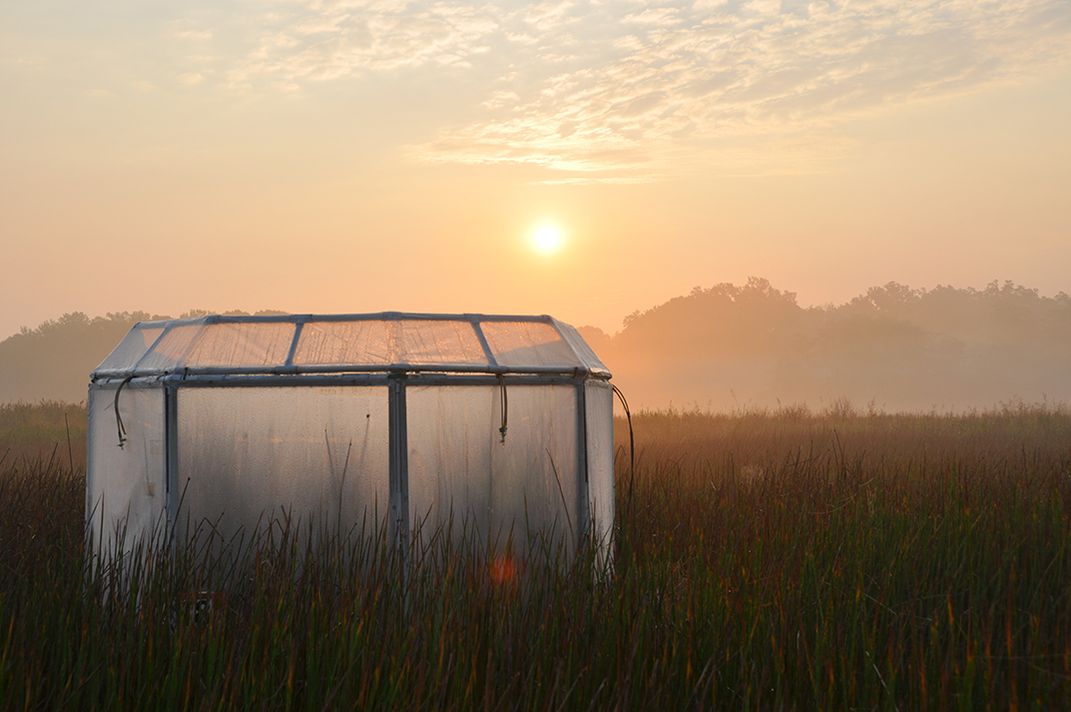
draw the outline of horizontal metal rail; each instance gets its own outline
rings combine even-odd
[[[93,372],[93,380],[104,378],[125,378],[131,376],[163,376],[175,374],[187,376],[198,375],[289,375],[335,373],[351,374],[358,373],[404,373],[411,374],[440,372],[444,373],[501,374],[523,374],[592,375],[610,377],[609,371],[592,370],[578,366],[528,366],[522,367],[480,364],[415,364],[394,363],[390,364],[342,364],[242,367],[181,367],[154,369],[104,369]]]
[[[186,378],[174,376],[137,378],[130,380],[124,388],[199,387],[284,387],[351,386],[387,386],[393,374],[357,374],[351,375],[337,374],[325,375],[285,376],[272,375],[222,376],[193,376]],[[574,385],[590,380],[605,380],[596,376],[584,375],[577,377],[557,375],[507,375],[503,376],[456,374],[414,374],[408,376],[407,383],[410,388],[425,386],[497,386],[504,383],[508,386]],[[98,390],[114,389],[123,381],[117,379],[96,381],[89,386]]]
[[[419,321],[510,322],[553,323],[553,318],[549,315],[525,315],[462,313],[450,314],[388,311],[386,312],[339,314],[294,314],[260,315],[213,315],[184,319],[144,321],[137,324],[144,328],[158,328],[168,325],[176,326],[206,324],[286,323],[373,321],[396,321],[415,320]]]

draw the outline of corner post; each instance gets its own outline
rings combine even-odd
[[[577,453],[578,457],[577,516],[578,554],[587,544],[589,536],[590,520],[589,485],[586,406],[586,378],[580,377],[576,379],[577,417]]]
[[[408,448],[407,439],[406,394],[406,373],[392,373],[389,378],[388,394],[389,442],[389,502],[390,518],[388,524],[388,532],[393,542],[405,552],[408,547],[410,531],[409,526]]]
[[[176,545],[176,530],[181,502],[181,494],[178,487],[178,387],[172,383],[167,383],[164,387],[165,413],[164,427],[165,437],[165,534],[173,555]]]

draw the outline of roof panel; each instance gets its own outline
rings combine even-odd
[[[384,321],[361,320],[357,321],[309,321],[303,326],[293,358],[294,364],[305,365],[386,364],[391,364],[389,323]]]
[[[574,352],[588,370],[594,373],[609,373],[608,369],[591,348],[576,328],[570,325],[559,321],[554,321],[561,333],[563,338],[567,341]]]
[[[583,365],[570,346],[564,341],[556,328],[549,323],[534,321],[494,321],[480,324],[497,362],[504,366],[530,366],[576,368]]]
[[[184,357],[204,327],[202,322],[195,323],[179,323],[166,327],[166,331],[138,363],[136,367],[137,371],[144,372],[181,368],[185,364]]]
[[[472,322],[440,320],[401,320],[396,322],[398,335],[395,363],[437,365],[490,365],[478,338]]]
[[[574,328],[544,316],[410,314],[390,312],[376,314],[328,315],[211,316],[198,319],[138,324],[94,372],[94,377],[149,376],[180,372],[186,374],[245,374],[359,372],[401,370],[483,373],[563,373],[586,372],[609,377],[609,373]]]
[[[237,367],[284,366],[290,349],[296,328],[295,323],[266,322],[249,322],[245,323],[206,323],[184,359],[184,368],[206,367]]]
[[[98,369],[132,369],[145,354],[164,330],[162,326],[147,325],[138,323],[132,328],[100,365]]]
[[[471,322],[465,321],[415,319],[398,320],[309,321],[304,324],[293,359],[294,365],[377,365],[406,364],[431,366],[442,365],[489,365]]]

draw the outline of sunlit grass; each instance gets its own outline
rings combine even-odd
[[[187,547],[148,570],[108,571],[82,555],[84,486],[80,455],[51,457],[50,437],[66,449],[62,412],[17,415],[52,423],[6,436],[0,450],[13,452],[0,467],[0,699],[9,707],[397,709],[694,708],[1059,708],[1071,697],[1071,416],[1055,409],[1011,407],[969,416],[867,414],[841,408],[815,413],[799,409],[720,416],[664,412],[638,415],[636,490],[629,492],[624,453],[618,456],[618,549],[611,583],[592,576],[588,561],[569,567],[556,562],[521,575],[499,556],[465,556],[444,542],[422,566],[403,568],[383,537],[344,541],[328,536],[285,539],[248,549],[209,611],[196,611],[196,593],[215,564]]]

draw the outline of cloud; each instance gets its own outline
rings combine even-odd
[[[588,60],[564,72],[537,79],[519,103],[480,122],[448,129],[424,147],[429,158],[479,163],[524,162],[567,171],[661,171],[671,160],[679,165],[683,148],[698,163],[738,163],[739,157],[717,145],[730,137],[803,136],[857,116],[896,105],[951,95],[1014,76],[1039,63],[1067,56],[1071,6],[1063,2],[871,2],[813,3],[789,12],[781,2],[753,2],[736,7],[649,8],[622,16],[616,32],[606,33],[603,46],[588,46]],[[810,161],[805,155],[786,161],[786,171]],[[814,151],[816,161],[826,154]]]
[[[188,73],[183,73],[178,76],[178,81],[185,86],[192,87],[200,84],[204,81],[204,77],[201,73],[195,72],[186,72]]]
[[[231,87],[291,87],[399,71],[452,72],[478,85],[485,97],[470,111],[478,118],[460,125],[441,127],[431,140],[409,147],[408,154],[424,160],[479,164],[524,163],[576,174],[560,180],[633,180],[666,173],[670,165],[741,164],[741,146],[782,144],[796,147],[785,152],[784,170],[792,171],[844,150],[834,130],[848,120],[900,105],[946,97],[1024,76],[1043,64],[1066,60],[1071,52],[1071,2],[1054,0],[698,0],[694,2],[561,2],[477,4],[391,0],[309,0],[275,4],[259,21],[252,47],[221,73]]]
[[[213,33],[208,30],[183,29],[175,31],[175,37],[179,39],[192,41],[195,42],[203,42],[213,39]]]
[[[214,36],[213,30],[205,27],[188,19],[177,19],[169,22],[170,32],[171,36],[176,39],[184,42],[193,43],[203,43],[212,40]]]
[[[371,73],[420,68],[430,66],[469,67],[473,57],[488,51],[484,41],[499,28],[493,13],[486,12],[480,6],[451,3],[413,3],[378,0],[362,1],[340,0],[335,2],[291,3],[261,17],[254,48],[238,60],[226,75],[231,85],[248,88],[267,82],[276,85],[290,85],[341,80]]]

